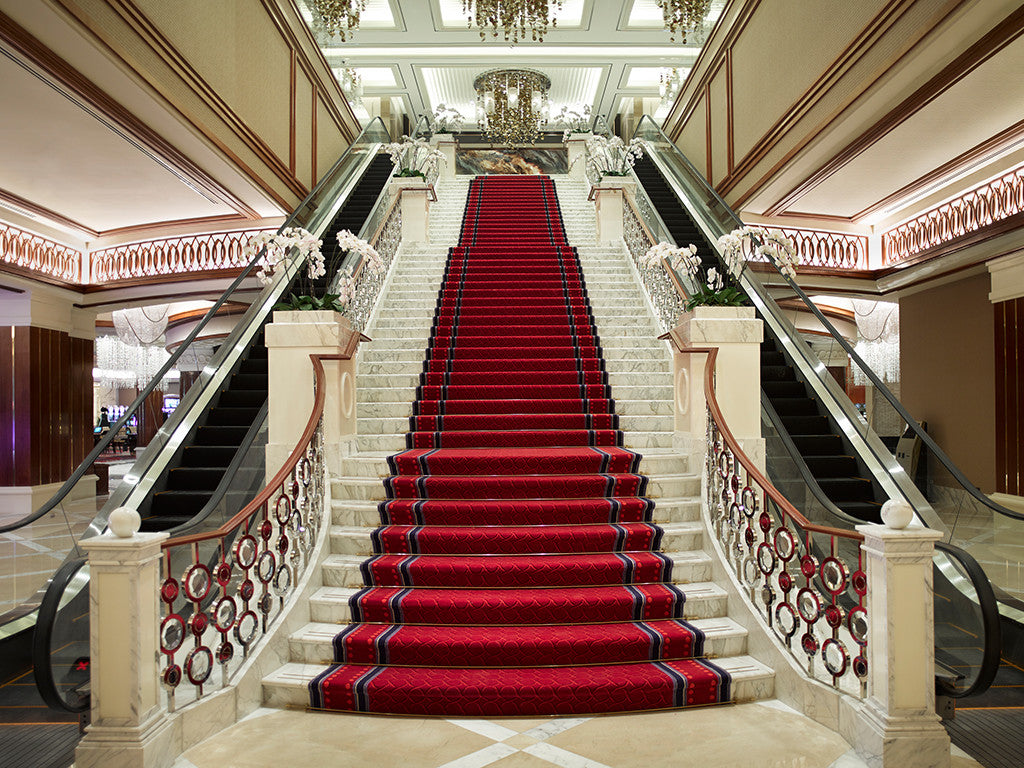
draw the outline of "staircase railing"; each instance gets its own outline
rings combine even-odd
[[[782,312],[753,270],[745,270],[740,283],[758,311],[784,345],[793,350],[791,357],[826,403],[831,403],[840,414],[839,422],[855,447],[862,447],[862,456],[891,498],[905,498],[924,521],[946,530],[936,514],[886,447],[859,415],[847,396]],[[973,673],[959,690],[961,696],[987,689],[999,664],[1000,635],[998,613],[1015,613],[1013,608],[995,603],[991,584],[973,557],[961,549],[948,545],[936,551],[934,561],[938,574],[956,573],[947,592],[954,597],[970,593],[968,601],[978,609],[975,624],[982,641],[975,661],[967,665]],[[624,208],[623,234],[657,314],[666,330],[675,325],[683,300],[696,290],[688,275],[680,275],[665,262],[659,269],[651,269],[641,260],[649,246],[661,240],[675,244],[638,183],[637,201]],[[688,204],[687,209],[713,244],[719,236],[743,225],[741,221],[652,122],[646,117],[636,132],[650,145],[649,153],[682,202],[701,201],[701,205]],[[852,519],[833,505],[813,480],[805,486],[831,524],[847,527]],[[799,294],[826,328],[852,353],[852,348],[801,290]],[[801,457],[793,453],[792,458],[801,468],[802,474],[810,475]],[[777,278],[800,290],[780,271]],[[872,371],[870,379],[882,385]],[[855,361],[866,368],[858,356]]]

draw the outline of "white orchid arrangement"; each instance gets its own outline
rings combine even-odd
[[[627,176],[638,158],[644,153],[645,143],[642,139],[634,138],[627,145],[620,137],[614,136],[610,138],[596,134],[586,140],[586,161],[588,171],[599,178],[606,176]]]
[[[386,144],[383,149],[390,157],[395,167],[399,168],[398,177],[420,177],[425,179],[434,173],[440,162],[445,162],[445,156],[440,150],[430,147],[426,140],[422,138],[413,139],[404,134],[400,141]]]
[[[342,230],[337,235],[337,243],[342,250],[356,253],[362,256],[362,270],[368,270],[372,274],[379,274],[385,269],[382,258],[369,242],[361,239],[348,230]],[[338,281],[333,296],[336,304],[341,308],[337,311],[343,311],[348,308],[356,293],[357,278],[353,274],[353,269],[349,266],[344,268]]]
[[[589,132],[591,124],[591,116],[592,110],[590,105],[584,105],[580,111],[565,105],[555,118],[554,122],[563,126],[564,130],[562,139],[563,143],[567,140],[572,133]]]
[[[685,247],[676,247],[666,242],[660,242],[650,248],[641,261],[642,266],[648,269],[655,269],[664,265],[666,260],[674,271],[688,273],[697,287],[684,304],[684,310],[689,311],[698,306],[742,306],[746,298],[736,285],[726,285],[726,276],[719,272],[716,267],[705,265],[697,254],[697,247],[692,244]],[[738,278],[738,272],[732,276]]]
[[[462,114],[453,108],[449,107],[440,102],[433,113],[434,124],[433,129],[435,133],[452,133],[457,134],[461,132],[465,119]]]
[[[287,262],[306,256],[307,276],[312,281],[325,274],[324,260],[321,250],[322,242],[304,228],[290,227],[277,232],[268,231],[257,233],[243,247],[243,255],[250,261],[263,251],[259,259],[256,276],[263,285],[269,285]]]
[[[746,263],[748,252],[751,260],[764,260],[776,266],[783,274],[791,279],[795,279],[798,260],[797,252],[792,239],[787,237],[779,230],[756,226],[746,226],[737,229],[719,238],[718,244],[729,271],[738,277]]]

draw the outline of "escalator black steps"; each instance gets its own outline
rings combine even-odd
[[[819,415],[817,404],[813,399],[802,397],[797,397],[793,398],[776,398],[772,400],[772,404],[777,413],[782,417],[799,416],[815,416]]]
[[[229,388],[235,390],[261,390],[265,396],[268,386],[268,374],[246,373],[236,373],[230,378]]]
[[[762,388],[774,405],[776,398],[801,398],[806,396],[806,390],[802,382],[792,380],[766,381],[762,379]]]
[[[232,446],[237,450],[250,426],[202,426],[196,432],[196,436],[193,445],[200,446]]]
[[[816,478],[819,485],[828,497],[838,505],[845,501],[872,501],[874,497],[871,481],[865,478],[853,477],[827,477],[825,478]]]
[[[762,349],[760,353],[760,359],[761,365],[784,366],[788,364],[783,353],[775,350],[770,350]]]
[[[789,416],[779,415],[791,436],[802,435],[827,435],[832,433],[831,425],[826,417],[818,415],[812,416]]]
[[[833,434],[826,435],[790,435],[793,441],[802,456],[840,456],[844,454],[844,447],[840,437]]]
[[[804,460],[812,474],[816,477],[843,477],[856,476],[859,470],[856,459],[852,456],[836,455],[824,455],[820,456],[804,455]]]
[[[783,381],[786,382],[797,382],[791,366],[779,365],[777,366],[761,366],[761,376],[763,382]]]
[[[875,523],[881,523],[881,504],[873,501],[840,501],[835,504],[844,512],[853,517],[866,522]]]
[[[268,370],[268,359],[265,357],[261,358],[251,356],[241,362],[238,369],[237,374],[247,375],[258,374],[266,375]]]
[[[219,426],[243,426],[248,427],[254,422],[260,408],[250,407],[224,407],[219,405],[211,410],[207,418],[206,425],[210,427]]]
[[[180,491],[214,491],[224,475],[224,467],[177,467],[169,472],[167,490]]]
[[[212,446],[190,445],[184,449],[180,465],[182,467],[215,467],[226,468],[234,457],[237,450],[237,446]]]
[[[227,389],[221,392],[217,405],[232,408],[237,407],[260,408],[267,398],[266,392],[258,389],[240,390]]]

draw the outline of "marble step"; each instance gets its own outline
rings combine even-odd
[[[307,707],[309,703],[308,684],[315,676],[324,672],[328,665],[291,662],[284,665],[263,679],[263,698],[265,706],[278,708],[295,707]],[[771,698],[774,693],[774,671],[749,656],[741,655],[715,659],[715,664],[730,674],[732,698],[737,703]]]
[[[344,478],[382,478],[391,475],[387,462],[388,452],[367,453],[354,454],[341,460],[340,473]],[[639,472],[650,476],[687,474],[688,457],[672,452],[652,451],[642,455]]]
[[[689,474],[650,476],[644,496],[654,499],[696,497],[700,492],[701,480],[700,476]],[[332,498],[341,501],[346,500],[385,501],[385,490],[380,477],[345,477],[347,478],[331,480]]]
[[[402,435],[409,430],[409,422],[407,417],[362,417],[357,410],[357,435],[385,434]],[[673,417],[664,415],[652,416],[620,414],[620,427],[625,433],[634,432],[672,432],[674,425]]]
[[[408,397],[405,401],[377,401],[362,399],[357,402],[357,418],[407,418],[412,416],[412,398]],[[615,398],[615,410],[620,417],[643,416],[672,416],[674,412],[672,400],[628,400]]]
[[[365,558],[374,554],[370,534],[372,528],[334,525],[330,532],[332,554],[357,556]],[[688,523],[673,523],[662,526],[664,531],[661,547],[663,551],[680,552],[700,549],[703,541],[703,524],[697,521]]]
[[[324,560],[322,566],[323,586],[358,588],[364,585],[360,566],[367,557],[361,556],[330,554]],[[708,581],[712,576],[711,557],[702,551],[693,550],[678,552],[664,552],[666,556],[672,560],[672,583],[683,585],[692,582]]]
[[[425,336],[433,326],[434,318],[432,314],[413,317],[398,317],[378,318],[372,329],[379,334],[373,338],[376,340],[385,333],[403,332],[400,337],[408,337],[414,334]],[[632,325],[612,324],[602,324],[598,331],[603,344],[607,340],[621,338],[657,340],[657,336],[662,335],[655,328],[639,323]],[[657,344],[663,345],[664,341]]]
[[[381,524],[377,501],[347,499],[343,500],[332,500],[332,525],[365,528],[375,528]],[[656,501],[652,519],[656,524],[665,525],[680,523],[692,523],[700,520],[701,502],[699,498],[690,497],[688,498],[664,498]]]
[[[624,447],[641,451],[652,448],[671,448],[673,444],[673,432],[668,430],[661,431],[632,431],[624,434]],[[356,437],[358,451],[380,451],[397,452],[406,449],[404,432],[391,434],[360,434]]]
[[[410,403],[414,398],[417,381],[414,377],[405,385],[396,383],[389,387],[371,387],[357,380],[357,403],[376,403],[389,402]],[[671,401],[674,396],[672,388],[668,386],[612,386],[611,396],[617,401],[634,401],[647,400],[657,404],[658,410],[651,413],[665,413],[661,410],[664,402],[668,402],[671,414]]]
[[[599,333],[602,355],[606,360],[620,358],[645,357],[656,359],[668,353],[665,343],[650,337],[618,337]],[[396,336],[384,337],[380,335],[373,338],[373,342],[367,349],[401,361],[409,358],[404,354],[411,351],[418,353],[422,361],[429,337],[429,330],[420,328],[417,333],[410,332],[400,337]],[[496,335],[500,334],[500,329],[495,329]],[[368,358],[367,362],[372,362],[375,358]]]
[[[327,665],[333,663],[333,639],[343,628],[336,623],[324,622],[310,622],[289,637],[290,658],[292,662],[308,664],[320,664]],[[694,627],[705,633],[704,645],[705,655],[710,658],[737,656],[746,652],[747,631],[733,620],[726,617],[716,617],[691,621]]]
[[[617,347],[603,348],[603,358],[607,361],[619,360],[640,361],[662,361],[667,362],[667,352],[663,346],[632,346],[630,347]],[[422,346],[403,349],[392,349],[370,345],[369,350],[364,353],[363,362],[370,364],[382,362],[409,362],[422,363],[424,358]]]
[[[372,354],[368,349],[360,361],[359,370],[360,375],[419,374],[423,369],[422,352],[416,360],[410,353],[406,359],[395,360],[386,356],[377,355],[375,360],[367,356]],[[611,373],[620,374],[631,373],[646,374],[669,373],[671,369],[671,361],[666,359],[606,358],[606,369]],[[651,377],[652,384],[658,383]]]
[[[614,397],[622,389],[634,388],[655,389],[659,391],[659,398],[662,390],[667,390],[670,398],[673,391],[671,374],[666,372],[609,372],[609,381]],[[418,367],[415,372],[395,372],[379,374],[360,373],[357,378],[357,387],[360,392],[364,389],[402,387],[410,389],[420,384],[419,373],[422,367]]]

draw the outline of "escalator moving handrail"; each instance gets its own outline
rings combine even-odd
[[[71,582],[82,568],[88,564],[86,558],[79,558],[65,562],[57,571],[48,586],[39,609],[39,618],[32,638],[31,653],[34,677],[37,689],[46,704],[52,709],[80,713],[89,708],[88,698],[84,699],[80,707],[72,707],[59,693],[53,675],[50,648],[54,626],[63,595]]]
[[[19,520],[0,527],[0,533],[6,533],[33,523],[57,507],[85,474],[102,452],[108,448],[116,435],[159,384],[168,371],[173,367],[199,334],[214,317],[228,299],[256,267],[264,253],[262,249],[241,272],[179,345],[147,385],[127,408],[121,418],[111,426],[106,436],[101,439],[56,492],[39,510]],[[328,173],[323,176],[318,184],[294,210],[278,231],[291,226],[296,218],[309,202],[332,178],[335,171],[344,163],[359,141],[358,136],[350,145]],[[382,123],[378,117],[360,132],[360,138],[377,122]]]
[[[1001,633],[1001,619],[993,588],[984,570],[974,557],[961,548],[942,542],[935,542],[935,548],[959,562],[970,580],[977,596],[981,614],[985,641],[982,660],[978,673],[973,683],[967,689],[954,693],[953,698],[961,698],[982,693],[990,687],[1000,666],[1002,642]]]
[[[1015,512],[989,499],[964,475],[934,440],[907,411],[884,383],[795,282],[779,270],[780,275],[850,357],[860,368],[876,389],[880,391],[897,413],[960,485],[976,500],[993,511],[1016,520],[1024,520],[1024,513]],[[745,225],[729,205],[695,168],[685,156],[666,138],[666,143],[674,150],[674,157],[685,165],[694,181],[724,209],[738,227]],[[660,128],[645,114],[635,132],[639,132],[645,121],[649,121],[660,132]]]

